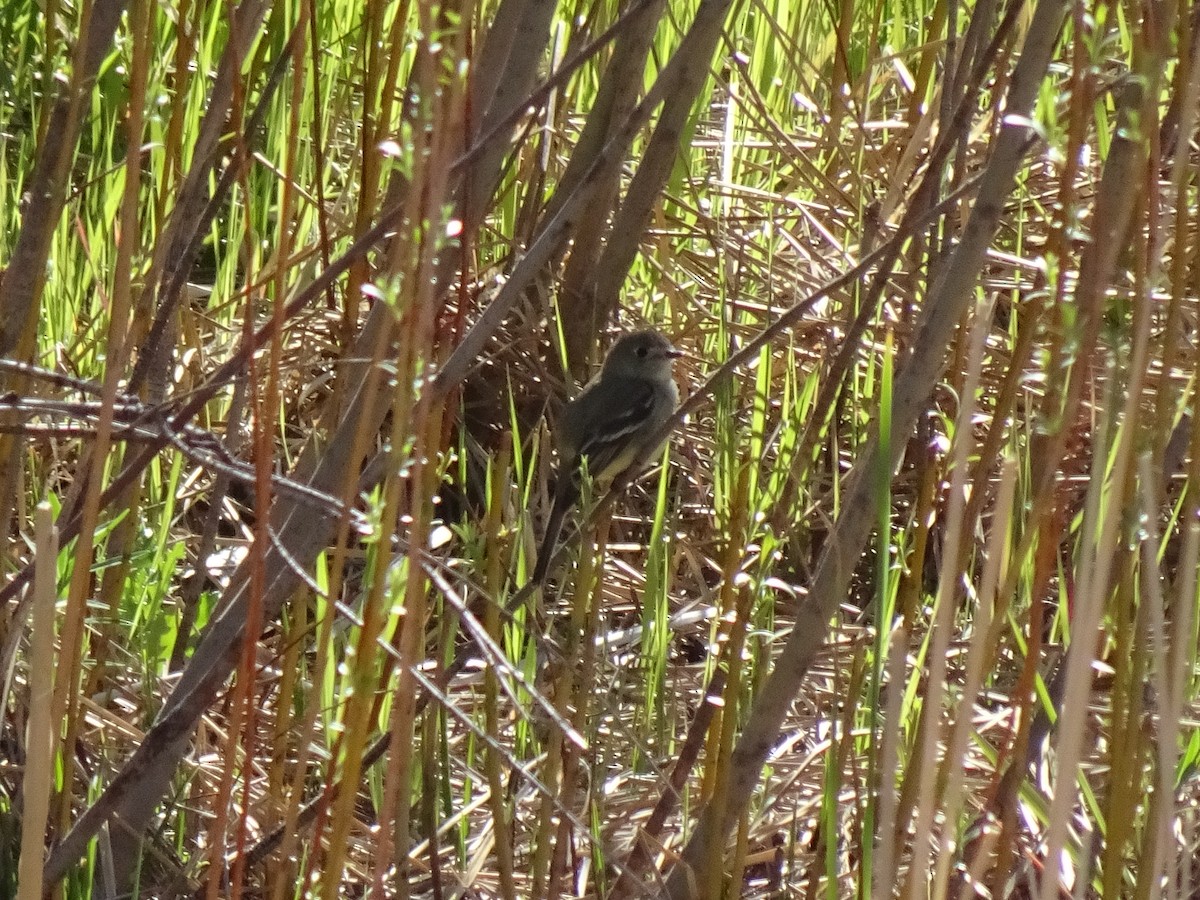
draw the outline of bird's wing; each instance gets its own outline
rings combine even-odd
[[[630,439],[644,428],[655,410],[657,398],[653,384],[643,379],[622,379],[612,384],[613,390],[606,391],[607,402],[586,404],[587,420],[577,432],[584,436],[576,455],[587,460],[589,472],[594,479],[601,480],[614,476],[633,462],[632,457],[640,453],[642,441]]]

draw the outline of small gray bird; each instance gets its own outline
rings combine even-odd
[[[579,498],[579,473],[584,459],[593,482],[602,489],[631,467],[644,465],[659,453],[663,442],[651,440],[679,404],[678,389],[672,375],[672,362],[682,354],[659,332],[650,329],[624,334],[611,348],[598,375],[564,409],[557,428],[559,464],[554,502],[531,581],[539,584],[544,582],[565,516]]]

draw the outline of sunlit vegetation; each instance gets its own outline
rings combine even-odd
[[[674,0],[179,4],[98,0],[82,4],[7,2],[0,11],[0,897],[90,896],[435,897],[1192,897],[1197,887],[1197,674],[1200,436],[1191,425],[1200,349],[1199,6],[1155,0],[1122,4]],[[620,330],[651,324],[676,342],[684,407],[661,467],[584,503],[544,587],[527,584],[554,491],[554,417]]]

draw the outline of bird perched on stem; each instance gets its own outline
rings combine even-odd
[[[602,487],[632,467],[645,464],[661,450],[662,442],[653,438],[678,406],[679,392],[672,376],[673,361],[682,354],[662,335],[651,328],[622,335],[611,348],[598,375],[564,409],[557,428],[559,463],[554,501],[531,581],[540,585],[546,577],[565,516],[579,498],[581,468],[585,460],[592,482]]]

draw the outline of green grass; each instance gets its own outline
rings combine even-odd
[[[1059,852],[1094,896],[1177,896],[1192,863],[1197,739],[1195,451],[1164,473],[1172,431],[1194,405],[1197,167],[1186,89],[1190,11],[1158,5],[1159,32],[1122,6],[1068,19],[1032,110],[1038,133],[1009,192],[979,202],[975,176],[993,162],[1013,65],[1039,35],[970,4],[731,3],[712,53],[699,51],[643,126],[623,135],[624,116],[695,41],[696,0],[661,2],[578,59],[630,6],[566,2],[524,28],[510,65],[501,49],[512,4],[284,2],[235,27],[224,5],[162,7],[135,0],[72,119],[50,120],[75,71],[83,8],[7,3],[0,18],[0,266],[38,234],[47,250],[0,281],[0,323],[13,340],[0,375],[0,497],[5,499],[0,671],[16,653],[0,730],[0,897],[16,896],[23,826],[55,846],[119,785],[161,800],[140,850],[113,833],[50,855],[68,897],[90,895],[111,865],[146,897],[241,891],[264,896],[628,896],[652,893],[684,853],[703,896],[959,896],[964,883],[1051,896]],[[687,352],[676,373],[692,408],[660,470],[591,509],[545,591],[522,594],[552,496],[552,417],[608,337],[586,328],[592,307],[617,302],[616,327],[655,323]],[[991,202],[1003,211],[948,347],[930,346],[918,329],[972,211]],[[42,553],[32,511],[44,499],[65,529],[55,571],[56,656],[36,659],[21,580]],[[26,764],[31,685],[53,674],[54,781]],[[900,431],[907,370],[932,354],[948,362],[912,430]],[[167,318],[170,355],[147,364],[147,337],[172,270],[196,285]],[[829,599],[816,577],[860,514],[867,543],[851,547],[845,591]],[[761,717],[774,665],[797,674],[776,734]],[[591,194],[551,232],[548,212],[583,171]],[[60,195],[22,202],[65,141]],[[175,751],[163,716],[186,696],[195,701]],[[811,304],[809,297],[879,250],[860,278]],[[723,364],[786,316],[788,327],[728,370]],[[795,624],[820,650],[804,660],[782,649]],[[218,77],[239,27],[248,41],[230,82]],[[721,837],[698,862],[687,843],[716,821]],[[136,748],[165,754],[165,781],[133,761]],[[30,793],[52,799],[46,827],[27,823]],[[237,552],[245,562],[193,582],[190,572]],[[472,144],[511,108],[494,154]],[[386,237],[341,259],[386,214]],[[332,265],[341,273],[302,305],[294,302]],[[646,186],[650,203],[621,211],[627,189]],[[548,93],[536,89],[566,63],[579,66]],[[1102,229],[1127,214],[1131,225],[1105,246]],[[601,96],[619,97],[624,112],[605,122]],[[964,198],[935,217],[929,208],[960,188]],[[453,351],[486,330],[466,361]],[[250,641],[219,636],[245,623]],[[517,264],[548,249],[533,273]],[[135,364],[150,376],[129,391]]]

